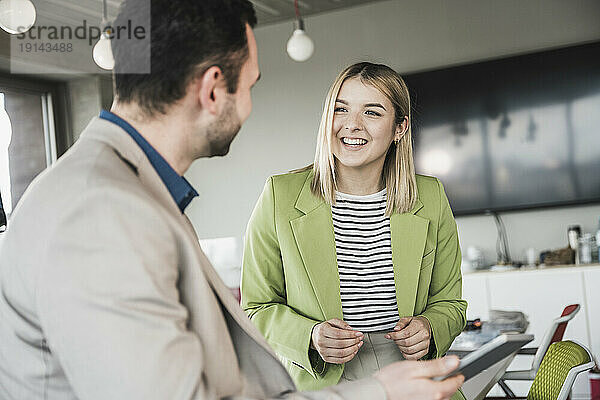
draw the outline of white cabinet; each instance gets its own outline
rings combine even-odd
[[[569,271],[555,270],[548,271],[524,271],[519,273],[503,274],[487,278],[490,292],[490,309],[514,310],[523,311],[528,317],[530,324],[528,332],[534,334],[535,338],[530,346],[537,346],[547,330],[552,320],[560,317],[564,307],[570,304],[580,304],[582,308],[575,318],[569,322],[564,338],[572,339],[589,344],[588,325],[585,316],[586,310],[585,297],[581,273],[573,273]]]
[[[465,274],[463,280],[463,296],[469,303],[467,315],[469,319],[480,318],[485,321],[488,317],[490,309],[524,311],[530,322],[528,333],[534,334],[535,338],[530,346],[536,346],[543,337],[553,319],[558,318],[566,305],[577,303],[583,308],[569,324],[565,333],[564,339],[573,339],[587,346],[599,358],[600,352],[600,267],[583,267],[553,268],[525,271],[495,272]],[[582,374],[575,384],[573,391],[573,399],[589,399],[589,385],[587,374]],[[518,356],[508,369],[529,369],[531,361],[531,356]],[[531,383],[510,381],[509,384],[518,395],[526,395]],[[493,394],[502,394],[495,389]]]
[[[489,309],[490,311],[488,281],[485,274],[479,273],[474,273],[472,274],[465,274],[463,277],[463,298],[468,301],[467,318],[471,320],[479,318],[484,321],[489,319]]]
[[[583,283],[585,290],[587,310],[586,315],[587,317],[592,351],[599,362],[600,362],[600,268],[595,268],[583,272]]]

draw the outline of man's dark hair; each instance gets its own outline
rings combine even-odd
[[[246,0],[125,0],[112,27],[127,26],[130,20],[136,27],[136,21],[146,26],[150,23],[150,40],[127,40],[114,35],[111,42],[115,60],[114,77],[115,93],[119,100],[124,103],[135,102],[149,115],[153,115],[157,112],[165,113],[166,107],[183,98],[188,83],[194,78],[200,76],[213,65],[221,68],[229,93],[236,93],[241,68],[248,58],[248,45],[246,33],[246,24],[255,27],[256,17],[252,4]],[[150,73],[131,73],[134,68],[146,62],[150,53]]]

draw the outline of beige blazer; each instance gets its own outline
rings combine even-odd
[[[0,399],[198,399],[239,398],[376,399],[385,397],[382,386],[373,379],[346,384],[319,392],[298,394],[289,376],[261,335],[247,318],[200,249],[194,230],[186,216],[182,214],[142,150],[125,131],[110,122],[95,118],[83,132],[78,142],[50,169],[41,174],[25,193],[13,215],[0,250]]]

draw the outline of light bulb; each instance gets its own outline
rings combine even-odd
[[[0,27],[7,32],[11,34],[20,34],[28,31],[34,24],[36,20],[36,8],[30,0],[0,0]]]
[[[113,55],[111,47],[111,42],[109,37],[104,33],[94,47],[93,52],[93,58],[96,64],[101,68],[107,70],[112,70],[115,64]]]
[[[289,55],[292,59],[296,61],[301,62],[308,60],[312,55],[314,51],[314,46],[313,42],[304,30],[297,29],[293,33],[291,37],[287,43],[287,51]]]
[[[299,17],[295,22],[294,26],[295,26],[293,34],[287,43],[287,51],[290,57],[294,60],[300,62],[308,60],[312,55],[314,51],[314,43],[306,33],[304,29],[304,21]]]

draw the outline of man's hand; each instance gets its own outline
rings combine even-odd
[[[444,400],[449,399],[460,387],[464,380],[463,376],[459,375],[437,382],[429,379],[438,376],[443,376],[456,369],[459,364],[458,358],[454,356],[444,357],[444,358],[427,361],[402,361],[391,364],[383,368],[378,372],[374,374],[375,378],[380,381],[386,391],[388,400],[421,399]]]
[[[395,327],[393,332],[388,333],[385,337],[391,340],[394,340],[396,344],[406,360],[417,360],[428,354],[431,337],[431,328],[427,319],[421,316],[415,317],[405,317],[401,318]]]
[[[337,319],[332,319],[316,325],[312,330],[311,341],[311,348],[316,349],[324,361],[335,364],[342,364],[352,360],[362,345],[364,335],[360,332],[354,330],[344,321]]]

